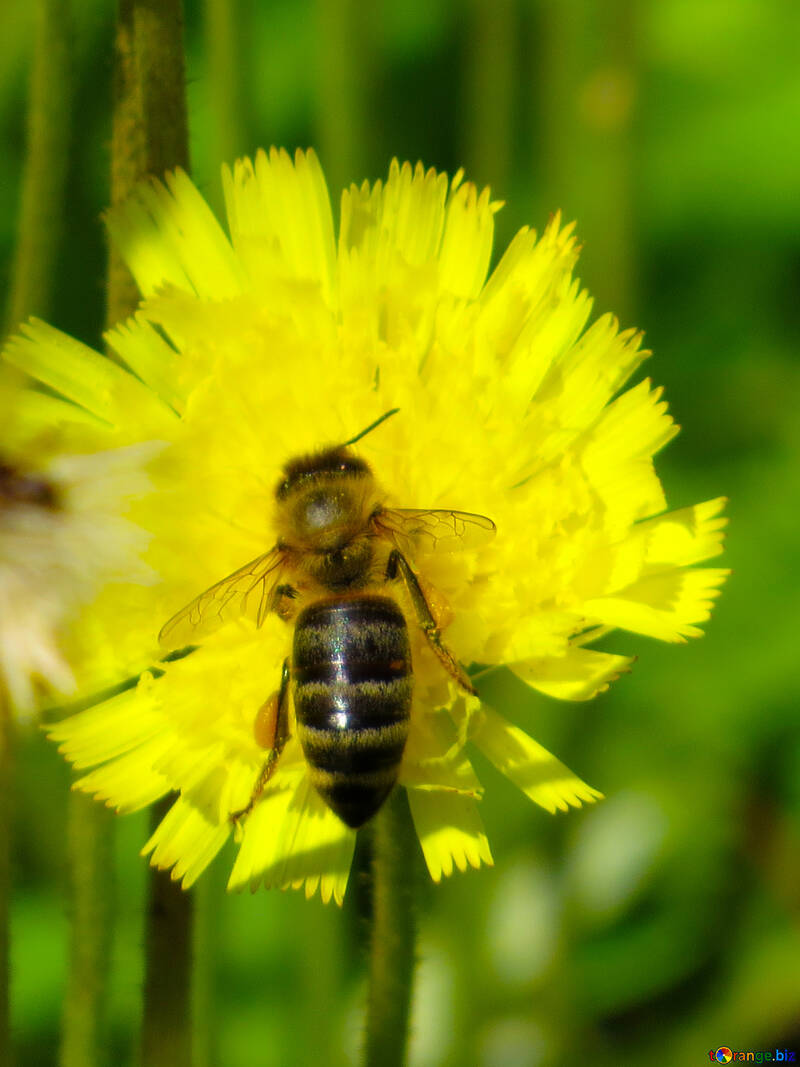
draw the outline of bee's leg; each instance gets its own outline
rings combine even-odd
[[[463,689],[471,694],[477,695],[476,691],[467,675],[452,653],[442,641],[441,632],[427,601],[416,575],[405,558],[398,550],[394,549],[391,553],[387,562],[386,577],[390,581],[398,578],[402,580],[409,595],[419,626],[423,631],[432,650],[446,670]]]
[[[256,782],[250,799],[246,807],[230,814],[231,821],[237,823],[251,812],[271,777],[284,747],[289,737],[288,716],[288,686],[290,674],[288,660],[284,660],[281,682],[278,692],[271,695],[258,711],[254,725],[255,738],[260,747],[270,750]]]

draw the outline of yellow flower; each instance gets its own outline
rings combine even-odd
[[[18,378],[5,372],[0,380],[0,662],[0,690],[6,690],[13,710],[21,717],[29,716],[37,704],[37,689],[45,688],[61,694],[74,690],[75,680],[64,655],[67,625],[85,603],[92,601],[99,588],[118,581],[154,582],[156,574],[136,560],[146,545],[146,535],[121,516],[125,501],[145,491],[148,483],[141,469],[155,449],[143,444],[103,452],[64,454],[65,443],[78,444],[75,436],[59,430],[64,404],[45,394],[22,388]]]
[[[230,239],[183,172],[147,185],[108,221],[144,300],[136,316],[106,338],[130,373],[36,322],[13,344],[8,357],[130,441],[156,437],[165,444],[148,468],[154,490],[133,506],[132,517],[152,537],[146,560],[162,579],[158,588],[131,585],[122,612],[118,595],[101,597],[80,634],[125,633],[127,663],[157,663],[155,632],[184,604],[276,543],[274,488],[288,459],[349,440],[392,408],[399,411],[352,447],[375,473],[383,504],[392,508],[455,509],[490,517],[498,527],[494,541],[442,553],[422,539],[409,548],[409,562],[453,614],[443,638],[462,664],[506,665],[539,692],[567,700],[588,700],[630,665],[628,657],[591,650],[590,643],[616,627],[676,642],[697,634],[726,571],[690,567],[721,551],[721,500],[669,513],[651,458],[677,431],[650,382],[619,392],[641,361],[640,335],[603,316],[586,330],[591,303],[571,274],[578,253],[571,228],[554,218],[540,237],[522,229],[487,280],[497,203],[463,180],[393,162],[387,181],[345,190],[336,235],[326,185],[315,155],[270,151],[223,172]],[[230,816],[248,805],[266,756],[254,737],[255,714],[278,684],[292,631],[273,613],[258,627],[247,617],[232,619],[186,657],[160,663],[133,688],[56,726],[51,733],[84,776],[76,785],[122,811],[133,811],[174,790],[180,794],[144,851],[190,886],[234,830]],[[463,691],[444,670],[411,622],[414,691],[410,732],[399,774],[432,878],[492,861],[478,811],[481,789],[465,748],[470,741],[533,800],[551,812],[600,796],[501,714]],[[342,901],[356,835],[321,801],[293,730],[266,788],[236,832],[241,843],[229,886],[292,886]]]

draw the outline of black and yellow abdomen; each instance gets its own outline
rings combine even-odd
[[[396,781],[408,733],[412,690],[411,656],[406,621],[397,604],[387,597],[366,595],[319,601],[303,610],[296,621],[293,646],[292,675],[298,736],[306,758],[312,783],[332,810],[350,827],[359,828],[380,808]]]

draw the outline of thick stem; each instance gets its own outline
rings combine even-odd
[[[13,792],[13,723],[7,694],[4,687],[0,681],[0,1064],[13,1064],[10,1028],[10,993],[9,939],[10,917]]]
[[[192,929],[192,896],[181,889],[180,884],[172,880],[168,872],[150,869],[148,910],[146,920],[146,954],[141,1060],[143,1067],[190,1067],[192,1046],[191,1005]],[[169,809],[174,798],[167,797],[153,808],[151,828],[155,828]]]
[[[226,873],[221,864],[212,864],[192,890],[194,914],[193,919],[192,1014],[193,1018],[192,1039],[192,1067],[212,1067],[219,1062],[218,1041],[219,1023],[217,1009],[218,1002],[215,963],[219,956],[219,949],[222,933],[219,916],[219,902],[225,891]]]
[[[396,789],[373,821],[372,903],[369,981],[365,1051],[365,1064],[369,1067],[401,1067],[406,1061],[412,978],[415,960],[415,935],[414,892],[416,877],[416,839],[405,790]]]
[[[113,206],[128,198],[138,183],[148,174],[162,178],[165,171],[179,166],[188,169],[189,158],[185,87],[185,69],[182,35],[183,22],[181,0],[119,0],[115,47],[114,90],[111,156],[111,202]],[[132,313],[139,300],[132,277],[113,246],[110,252],[108,274],[107,324],[111,326]]]
[[[63,195],[68,157],[71,97],[70,31],[71,24],[69,0],[37,0],[35,7],[35,40],[30,82],[27,127],[27,145],[22,181],[18,231],[8,304],[6,325],[9,332],[32,313],[41,316],[48,314],[52,294],[54,262],[57,254],[64,214]]]
[[[70,867],[68,904],[71,914],[68,980],[64,1004],[60,1062],[62,1067],[91,1067],[106,1062],[107,1045],[106,1036],[107,995],[113,909],[113,814],[83,794],[72,793],[69,800],[68,825]]]
[[[111,171],[111,204],[125,200],[146,175],[162,178],[165,171],[177,167],[188,169],[189,159],[181,0],[119,0],[117,24]],[[188,1067],[191,1056],[191,982],[192,900],[167,874],[153,869],[149,878],[145,939],[146,958],[142,1034],[142,1062],[148,1067],[168,1064],[172,1067]],[[107,321],[110,325],[133,312],[138,296],[127,269],[112,248],[109,264]],[[169,797],[153,811],[154,827],[160,821],[172,801]]]

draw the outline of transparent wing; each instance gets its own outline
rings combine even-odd
[[[402,549],[408,547],[409,542],[429,550],[450,551],[477,548],[487,543],[497,530],[494,522],[486,516],[452,510],[383,509],[373,519],[373,524],[377,532],[396,543]]]
[[[276,546],[271,551],[256,558],[215,584],[184,607],[163,626],[159,634],[159,641],[162,646],[173,649],[195,642],[207,636],[232,619],[246,614],[255,620],[257,626],[261,626],[272,605],[273,592],[280,579],[285,559],[284,552]]]

